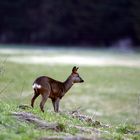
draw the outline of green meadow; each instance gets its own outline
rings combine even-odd
[[[58,49],[43,50],[37,49],[11,49],[11,50],[0,48],[0,140],[24,140],[39,139],[43,137],[60,136],[80,136],[93,139],[94,135],[102,139],[114,139],[118,140],[129,139],[133,139],[137,140],[140,139],[140,63],[140,53],[125,53],[112,50],[109,51],[105,50],[82,50],[74,49],[76,50]],[[41,112],[39,107],[40,97],[36,100],[34,109],[30,108],[25,110],[19,109],[19,105],[30,105],[30,102],[33,95],[32,84],[36,77],[43,75],[46,75],[60,81],[65,81],[67,77],[71,74],[71,70],[74,65],[79,66],[79,73],[85,82],[80,84],[75,84],[63,98],[60,102],[60,113],[54,113],[50,98],[45,105],[45,113]],[[30,56],[36,56],[38,59],[42,56],[51,58],[61,56],[61,55],[89,57],[103,58],[103,57],[117,60],[122,60],[129,64],[126,66],[113,64],[109,65],[90,65],[75,64],[44,63],[31,63]],[[21,111],[30,112],[49,122],[56,122],[62,125],[63,129],[60,133],[52,130],[42,130],[37,128],[32,124],[17,120],[10,114],[13,112],[23,112]],[[78,110],[82,114],[89,116],[94,120],[110,127],[93,126],[89,123],[77,118],[73,118],[67,114],[75,110]],[[82,132],[73,126],[79,126],[83,128],[96,128],[101,134],[97,134],[94,132]],[[12,57],[17,58],[17,61],[13,61]],[[136,64],[131,66],[131,62],[136,62]],[[24,62],[23,59],[27,57]]]

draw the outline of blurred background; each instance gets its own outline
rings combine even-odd
[[[140,1],[138,0],[101,0],[72,0],[68,1],[62,0],[57,1],[51,0],[2,0],[0,3],[0,43],[5,44],[9,43],[20,44],[26,44],[49,45],[60,45],[69,46],[74,45],[86,47],[87,46],[97,46],[99,47],[104,46],[108,47],[111,46],[123,48],[135,47],[135,48],[139,46],[140,42]]]
[[[0,139],[3,138],[2,134],[4,133],[6,140],[9,135],[15,140],[15,134],[20,134],[31,136],[33,132],[36,137],[36,130],[32,129],[28,126],[23,127],[23,131],[19,133],[17,123],[15,123],[15,129],[7,129],[7,124],[10,126],[7,121],[5,114],[17,110],[17,106],[24,104],[30,105],[30,101],[33,95],[32,84],[35,79],[41,75],[45,75],[64,82],[71,73],[73,66],[79,67],[79,73],[85,82],[81,84],[75,84],[69,92],[64,98],[61,103],[60,110],[63,112],[70,112],[79,108],[80,112],[92,116],[94,119],[104,123],[117,126],[120,124],[136,126],[134,127],[140,130],[140,46],[140,0],[1,0],[0,3],[0,111],[2,115],[0,124],[4,122],[6,125],[0,125],[1,132]],[[53,108],[50,100],[49,99],[45,105],[45,112],[47,115],[42,114],[43,118],[53,112]],[[40,101],[40,97],[36,101],[35,108],[30,110],[31,112],[35,112],[41,115],[39,107]],[[52,115],[47,119],[54,120],[50,117],[55,116],[54,121],[61,119],[56,115]],[[27,130],[32,130],[32,132],[27,134]],[[122,139],[129,139],[128,136],[124,137]],[[38,131],[38,135],[42,132]],[[113,134],[111,130],[109,134]],[[119,134],[118,135],[119,139],[121,139]],[[65,120],[70,120],[66,118]]]

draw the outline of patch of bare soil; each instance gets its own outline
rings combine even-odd
[[[102,123],[94,119],[93,118],[86,115],[82,114],[77,110],[73,111],[68,114],[70,115],[74,118],[78,118],[79,120],[84,121],[88,123],[92,126],[97,127],[111,127],[108,125],[102,124]]]
[[[67,115],[72,116],[70,117],[76,118],[82,121],[84,121],[90,124],[91,127],[85,127],[74,125],[69,125],[70,128],[76,128],[79,132],[80,134],[84,133],[86,134],[90,134],[90,137],[76,136],[55,136],[43,137],[38,140],[99,140],[101,139],[97,137],[100,136],[101,133],[105,133],[98,129],[98,127],[109,127],[109,126],[101,124],[99,121],[96,121],[92,118],[86,115],[80,114],[81,113],[77,110],[74,111],[67,113]],[[49,123],[35,115],[34,114],[23,111],[21,112],[12,112],[12,115],[17,118],[17,120],[26,122],[30,124],[30,123],[35,125],[37,128],[42,129],[57,131],[57,132],[64,131],[65,129],[65,128],[62,124],[54,123]],[[27,108],[29,106],[23,105],[18,106],[23,109]]]
[[[46,129],[48,130],[49,129],[57,131],[63,131],[63,127],[62,124],[56,123],[49,123],[43,120],[40,119],[42,118],[36,117],[38,116],[31,114],[33,113],[23,112],[12,112],[12,115],[16,117],[18,120],[23,121],[34,124],[37,128]]]

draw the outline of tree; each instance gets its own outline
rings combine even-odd
[[[131,7],[132,21],[134,32],[134,36],[136,40],[136,44],[137,42],[139,45],[140,41],[140,1],[138,0],[133,0],[135,1],[131,0],[131,4],[132,6]]]
[[[6,43],[7,42],[32,43],[57,44],[82,44],[95,45],[97,44],[106,45],[110,44],[114,41],[127,36],[132,37],[136,31],[136,36],[139,36],[139,17],[136,15],[139,15],[139,0],[132,1],[132,0],[97,0],[69,0],[71,1],[61,0],[57,1],[51,0],[12,0],[7,0],[3,1],[0,1],[0,19],[1,17],[0,29],[1,33],[0,38],[1,43],[4,35]],[[134,17],[134,21],[133,23],[132,12]],[[133,3],[133,6],[130,4]]]

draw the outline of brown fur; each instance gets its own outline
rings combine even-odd
[[[50,98],[51,98],[55,113],[56,112],[60,111],[59,110],[59,104],[60,100],[65,94],[72,86],[75,83],[79,83],[84,82],[82,78],[81,78],[77,72],[78,68],[74,67],[73,67],[71,75],[68,77],[66,81],[62,82],[58,81],[46,76],[42,76],[37,78],[34,82],[33,85],[36,84],[40,86],[41,87],[36,87],[35,85],[34,90],[34,95],[31,101],[31,104],[32,108],[34,106],[34,102],[36,98],[40,95],[42,96],[42,99],[40,103],[40,108],[43,113],[44,111],[44,107],[45,103],[49,97]]]

